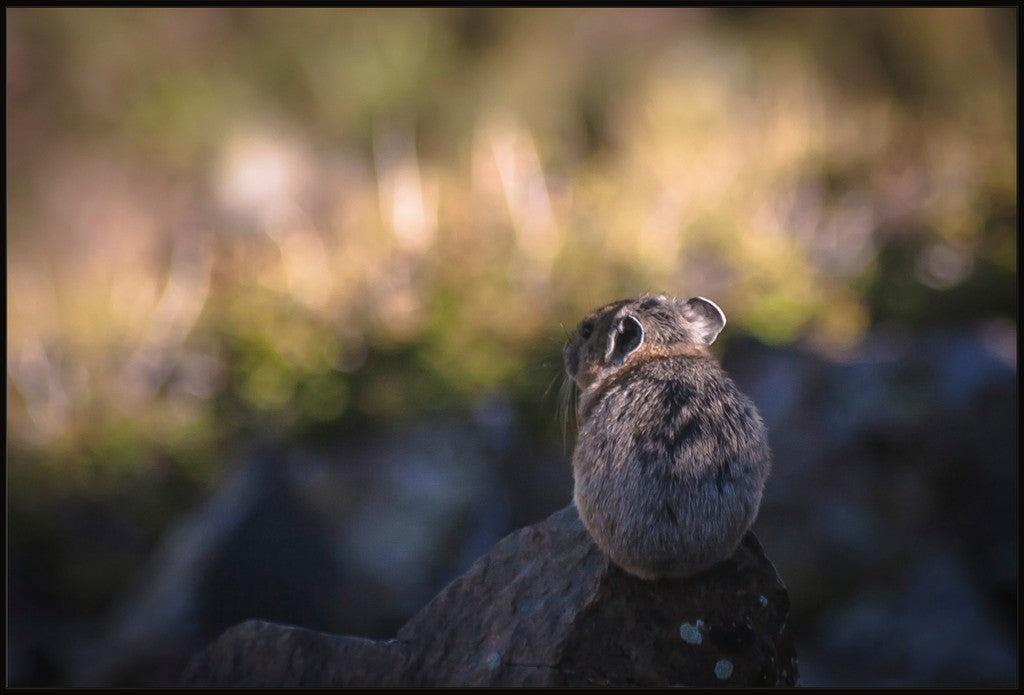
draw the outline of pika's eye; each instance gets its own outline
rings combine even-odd
[[[585,340],[589,338],[593,331],[593,323],[589,321],[582,323],[580,329],[580,333],[581,337]]]

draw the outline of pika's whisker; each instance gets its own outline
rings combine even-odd
[[[575,410],[576,400],[575,396],[576,386],[575,382],[567,375],[563,375],[564,377],[561,383],[559,391],[559,418],[562,432],[563,452],[569,454],[568,439],[568,427],[570,418],[575,422]]]
[[[560,374],[556,373],[552,378],[549,383],[546,389],[544,390],[542,398],[546,400],[552,388],[558,379]]]

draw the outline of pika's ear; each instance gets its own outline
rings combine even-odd
[[[692,297],[683,306],[683,315],[693,326],[707,345],[712,344],[726,323],[726,318],[723,312],[714,302],[702,297]]]
[[[605,357],[607,362],[617,366],[622,364],[627,357],[642,345],[644,338],[644,329],[640,321],[633,316],[626,315],[615,322],[609,336],[609,345]]]

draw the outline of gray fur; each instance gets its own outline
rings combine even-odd
[[[591,536],[613,562],[629,572],[645,579],[692,576],[731,556],[756,517],[771,461],[764,423],[752,401],[743,395],[706,350],[725,323],[724,313],[710,301],[695,297],[684,303],[666,296],[646,296],[609,304],[588,315],[571,336],[563,351],[567,372],[579,387],[579,437],[573,457],[574,501]],[[627,316],[642,324],[641,342],[617,361],[614,343]]]

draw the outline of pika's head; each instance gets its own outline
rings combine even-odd
[[[639,298],[616,301],[590,312],[577,326],[562,351],[567,373],[582,391],[617,372],[642,360],[681,354],[707,355],[707,347],[714,341],[726,323],[725,315],[715,303],[702,297],[694,297],[684,301],[661,295],[643,295]]]

